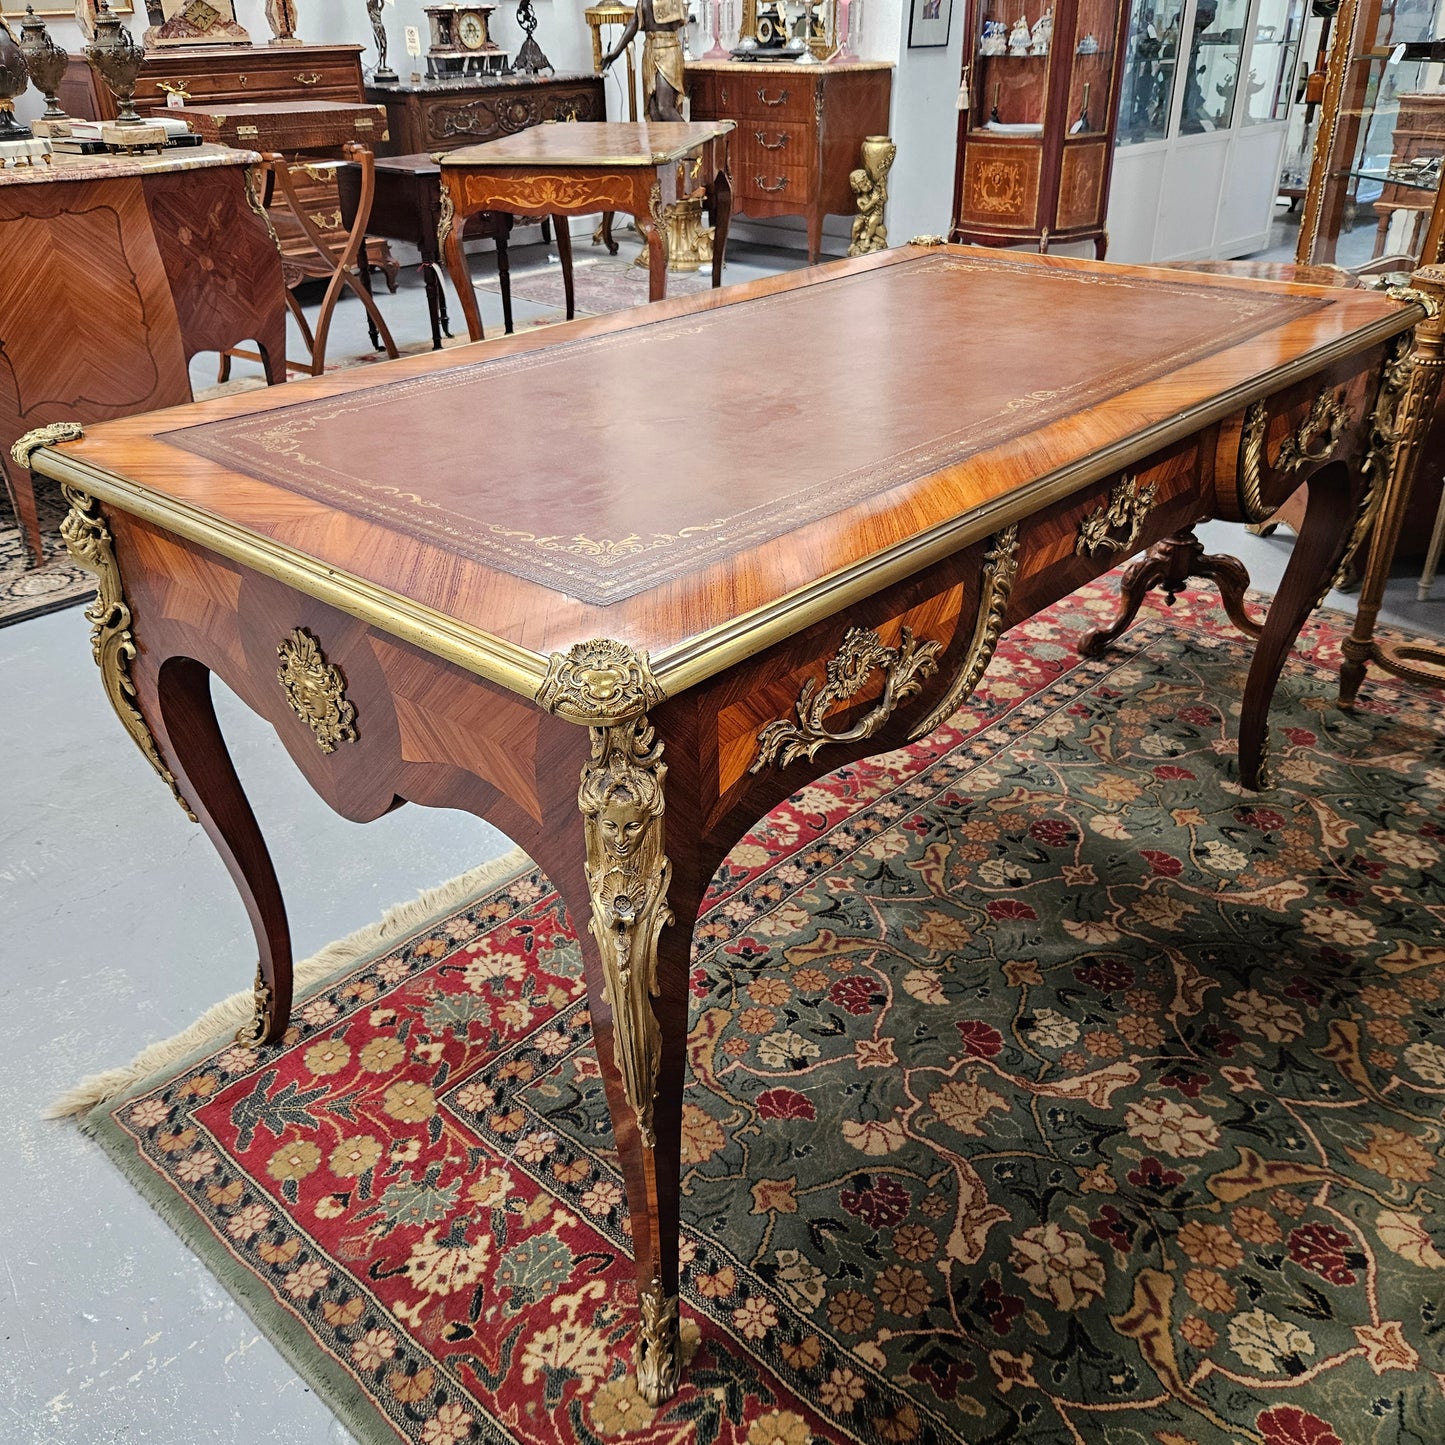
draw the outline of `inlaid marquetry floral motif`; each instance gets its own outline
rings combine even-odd
[[[974,183],[970,196],[970,207],[982,213],[1013,216],[1022,211],[1025,197],[1023,166],[1017,161],[998,159],[981,161],[974,172]]]
[[[316,638],[303,628],[297,628],[276,648],[281,663],[277,676],[291,708],[310,728],[323,752],[331,753],[340,742],[357,740],[354,705],[345,697],[345,680],[339,669],[326,661]]]

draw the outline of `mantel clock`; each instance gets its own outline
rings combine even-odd
[[[429,23],[430,43],[427,57],[428,73],[434,78],[469,75],[502,74],[509,68],[506,52],[491,39],[489,25],[491,15],[497,7],[495,3],[457,4],[424,6]]]

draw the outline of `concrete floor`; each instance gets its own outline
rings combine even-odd
[[[0,666],[8,700],[0,715],[0,753],[6,760],[5,808],[0,823],[0,1007],[12,1021],[0,1060],[0,1151],[14,1169],[0,1221],[0,1439],[3,1445],[225,1442],[235,1445],[318,1445],[350,1438],[228,1296],[106,1160],[73,1126],[41,1121],[41,1107],[85,1074],[129,1059],[143,1044],[185,1028],[213,1001],[248,984],[255,960],[244,912],[206,837],[185,820],[111,713],[95,675],[83,613],[76,608],[0,630]],[[505,838],[465,815],[408,808],[362,828],[335,817],[305,786],[271,731],[221,688],[218,711],[287,891],[298,958],[379,917],[387,906],[506,850]],[[1234,526],[1206,528],[1208,545],[1244,557],[1259,587],[1273,588],[1289,556],[1288,539],[1256,540]],[[381,304],[401,344],[425,341],[428,322],[415,274]],[[1409,579],[1393,585],[1386,616],[1398,625],[1445,635],[1445,602],[1416,606]],[[797,256],[738,250],[727,279],[741,280],[798,264]],[[346,301],[338,312],[333,357],[365,350],[359,306]],[[485,324],[501,329],[497,297],[482,292]],[[537,250],[517,254],[517,266],[546,263]],[[215,375],[206,364],[197,368],[198,386]],[[518,302],[518,319],[543,310]]]

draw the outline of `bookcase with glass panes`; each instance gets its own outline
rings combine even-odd
[[[1440,24],[1432,6],[1383,4],[1378,0],[1343,0],[1336,25],[1336,41],[1330,57],[1311,174],[1302,212],[1296,259],[1299,264],[1334,264],[1357,270],[1399,257],[1401,270],[1445,259],[1445,218],[1438,203],[1445,148],[1445,41],[1430,38]]]
[[[1114,187],[1118,258],[1134,262],[1229,258],[1267,247],[1292,101],[1298,85],[1297,60],[1307,0],[1136,0],[1127,34],[1121,84]]]
[[[959,118],[952,240],[1000,245],[1092,242],[1101,259],[1107,244],[1105,221],[1127,0],[972,0],[967,4],[963,75],[964,99]]]

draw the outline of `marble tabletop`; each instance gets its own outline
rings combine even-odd
[[[101,180],[229,166],[245,166],[259,163],[262,157],[256,152],[209,144],[201,146],[134,155],[83,155],[59,152],[52,154],[48,166],[43,160],[27,165],[0,166],[0,185]]]

